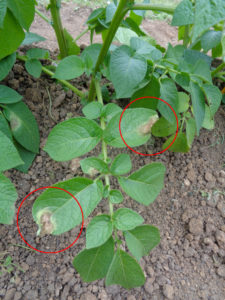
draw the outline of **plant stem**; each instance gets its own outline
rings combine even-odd
[[[45,21],[51,25],[53,25],[51,20],[40,11],[37,9],[35,9],[35,11],[37,14],[38,15]]]
[[[132,5],[129,9],[130,10],[148,10],[164,12],[168,14],[173,14],[175,10],[175,7],[171,6],[160,5],[148,4],[136,4]]]
[[[190,29],[189,25],[186,25],[185,28],[184,36],[183,43],[184,46],[187,47],[189,42],[189,29]]]
[[[95,81],[95,86],[97,97],[99,103],[103,104],[103,101],[101,89],[99,82],[96,78]],[[102,144],[102,151],[104,160],[107,164],[107,144],[106,144],[103,139]],[[105,179],[106,187],[107,185],[110,191],[110,184],[109,175],[106,174],[105,177]],[[101,117],[100,120],[101,124],[101,128],[104,130],[106,126],[105,122],[104,117]],[[109,207],[111,218],[113,214],[113,205],[109,200]]]
[[[220,64],[216,69],[211,72],[212,77],[215,77],[216,74],[220,72],[224,67],[225,69],[225,62],[224,62]]]
[[[94,100],[95,96],[95,78],[96,74],[99,70],[101,64],[102,64],[111,44],[119,26],[125,15],[127,11],[126,7],[127,5],[127,0],[120,0],[119,4],[113,18],[104,42],[103,44],[94,69],[90,86],[88,100],[90,101]]]
[[[83,98],[85,97],[85,94],[79,90],[71,84],[68,81],[64,80],[57,79],[59,82],[70,89],[76,94],[80,97]],[[43,66],[42,67],[42,71],[50,76],[53,76],[54,74],[54,73],[50,71],[50,70]],[[25,62],[28,60],[27,57],[23,56],[21,56],[17,54],[17,59],[18,59]]]
[[[85,34],[89,31],[89,28],[87,28],[79,34],[74,40],[76,42],[78,40]]]
[[[67,56],[68,55],[66,39],[65,38],[63,29],[60,16],[60,8],[57,2],[57,0],[50,0],[50,9],[53,22],[53,26],[57,39],[59,47],[61,59]]]

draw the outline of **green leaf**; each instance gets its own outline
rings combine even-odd
[[[149,251],[150,251],[159,244],[160,240],[160,234],[158,228],[155,227],[150,225],[141,225],[130,231],[128,231],[124,232],[125,239],[129,250],[134,257],[139,261],[143,256],[148,255]]]
[[[193,24],[194,22],[194,9],[190,0],[182,0],[177,6],[175,10],[173,15],[172,26],[179,26]]]
[[[167,103],[171,105],[171,106],[178,115],[178,104],[179,106],[178,94],[176,86],[173,80],[172,80],[168,78],[164,78],[166,79],[162,79],[160,83],[160,90],[161,94],[160,98],[167,102]],[[168,120],[171,124],[176,122],[176,119],[174,114],[170,107],[166,104],[161,101],[159,101],[158,104],[158,109],[164,118]]]
[[[193,107],[193,112],[195,117],[197,134],[198,136],[199,134],[200,129],[201,129],[205,114],[205,98],[203,93],[201,89],[198,84],[197,84],[193,82],[190,83],[191,91],[191,95]]]
[[[135,50],[136,54],[138,54],[147,59],[152,61],[156,61],[162,58],[162,52],[157,49],[153,46],[141,38],[139,37],[132,37],[130,41],[130,45],[133,50]]]
[[[0,39],[1,43],[0,52],[0,59],[1,59],[13,53],[19,46],[24,39],[25,35],[22,29],[8,8],[7,10],[2,28],[0,28]]]
[[[73,265],[76,270],[80,275],[83,281],[88,282],[101,279],[105,277],[109,268],[111,262],[113,258],[114,252],[114,242],[112,238],[110,238],[106,243],[99,247],[81,251],[74,259],[73,261]]]
[[[14,53],[10,55],[1,60],[0,61],[0,81],[6,77],[12,68],[16,60],[16,53]]]
[[[189,74],[183,72],[180,74],[176,75],[175,79],[176,83],[182,87],[187,88],[189,87],[190,79],[190,78]]]
[[[158,137],[166,137],[176,132],[177,128],[177,124],[175,123],[172,124],[168,122],[165,118],[162,117],[153,125],[152,130],[152,135]]]
[[[29,32],[25,32],[25,38],[22,43],[22,45],[29,45],[33,43],[37,43],[39,42],[44,41],[47,39],[35,33]]]
[[[141,25],[143,18],[143,17],[137,14],[132,10],[131,9],[129,17],[139,26]]]
[[[22,97],[20,94],[19,94],[14,90],[8,87],[9,86],[0,85],[0,103],[7,104],[15,103],[21,101]]]
[[[76,43],[72,36],[68,33],[68,31],[64,28],[63,30],[65,39],[66,39],[67,48],[68,56],[73,55],[79,55],[80,53],[80,48]]]
[[[211,58],[205,54],[199,51],[194,50],[190,49],[185,49],[183,55],[184,61],[191,65],[193,65],[197,64],[199,60],[204,60],[209,66],[210,67],[212,59],[213,58]]]
[[[214,48],[220,44],[222,35],[222,33],[223,32],[219,31],[210,30],[208,31],[202,35],[201,39],[201,43],[203,50],[207,52],[211,49]]]
[[[136,201],[145,205],[148,205],[153,202],[158,195],[162,189],[164,185],[164,181],[165,169],[164,165],[160,163],[154,163],[147,165],[137,171],[133,173],[127,178],[121,177],[118,180],[120,185],[125,192],[132,198],[136,200]]]
[[[160,96],[160,85],[157,79],[153,76],[152,75],[150,82],[148,82],[145,86],[134,93],[131,97],[131,101],[132,101],[138,98],[150,96],[148,97],[155,97],[159,98]],[[130,108],[139,107],[147,108],[151,109],[156,110],[158,103],[158,99],[152,98],[146,98],[133,102],[130,106]]]
[[[117,7],[113,2],[109,4],[106,8],[106,23],[107,23],[111,22],[116,11]]]
[[[137,37],[137,34],[132,30],[128,28],[120,27],[119,27],[116,33],[114,40],[117,41],[121,44],[126,45],[130,45],[130,42],[131,38],[136,37]]]
[[[138,55],[133,53],[133,50],[127,46],[121,46],[114,51],[111,56],[110,63],[110,73],[111,79],[116,90],[117,98],[121,98],[130,97],[133,93],[135,88],[144,78],[146,74],[147,69],[147,65],[146,60]],[[126,84],[123,83],[126,82]]]
[[[15,209],[14,204],[17,199],[17,194],[16,190],[14,186],[9,179],[2,174],[0,172],[0,191],[1,189],[0,198],[0,223],[3,224],[12,224],[15,211]]]
[[[205,115],[202,126],[204,128],[210,130],[214,129],[214,124],[215,126],[213,118],[211,114],[209,106],[205,104]]]
[[[29,49],[26,53],[26,54],[29,60],[30,59],[45,59],[49,58],[49,51],[41,48],[33,48]]]
[[[117,249],[115,253],[112,261],[107,273],[106,278],[106,283],[105,281],[106,286],[112,285],[114,284],[118,284],[127,289],[129,289],[143,285],[145,281],[145,278],[142,270],[137,261],[121,249]]]
[[[0,131],[4,134],[11,140],[12,140],[12,134],[9,127],[8,123],[4,116],[2,112],[0,110]]]
[[[26,29],[26,31],[29,31],[29,28],[34,18],[35,10],[35,1],[25,0],[7,0],[7,4],[10,9],[14,15],[15,17],[19,22],[22,27]]]
[[[24,173],[28,173],[28,171],[34,160],[36,156],[36,154],[32,152],[27,150],[21,146],[21,145],[17,143],[16,146],[18,152],[23,161],[23,164],[19,166],[18,165],[15,169],[19,170],[19,171]]]
[[[98,215],[91,220],[87,228],[86,237],[86,249],[88,249],[98,247],[104,244],[112,235],[113,229],[113,225],[110,216],[106,215]]]
[[[105,8],[100,8],[96,9],[90,14],[86,23],[89,24],[94,24],[98,19],[99,18],[105,13]]]
[[[73,55],[71,55],[61,60],[59,64],[53,77],[54,78],[65,80],[68,80],[76,78],[80,76],[84,73],[85,67],[84,69],[84,64],[81,58],[77,56]]]
[[[221,103],[222,95],[222,94],[218,87],[214,86],[210,84],[204,84],[202,87],[204,91],[205,95],[207,98],[212,116],[214,116],[217,111],[219,108]]]
[[[192,78],[193,76],[193,75],[197,75],[201,77],[201,79],[202,79],[208,83],[212,83],[212,80],[210,68],[207,62],[201,59],[199,59],[195,65],[192,72]]]
[[[42,65],[40,61],[36,59],[30,59],[25,62],[25,67],[28,73],[34,77],[37,78],[39,78],[41,74],[42,70]]]
[[[91,101],[93,102],[87,104],[82,110],[83,114],[89,119],[96,119],[100,117],[101,116],[101,112],[103,105],[100,103],[95,101]]]
[[[102,135],[102,130],[96,122],[80,117],[76,118],[73,118],[60,123],[53,128],[48,137],[47,142],[44,149],[50,156],[52,158],[57,161],[66,161],[82,155],[90,151],[98,144],[101,139]]]
[[[143,108],[133,108],[125,111],[125,112],[122,118],[121,125],[121,130],[123,137],[127,144],[131,147],[139,146],[145,143],[149,140],[151,128],[153,124],[157,121],[158,117],[156,112],[152,110]],[[119,122],[121,113],[119,113],[113,117],[108,124],[105,130],[103,135],[105,142],[111,146],[120,148],[125,146],[125,145],[120,135],[119,128]]]
[[[144,220],[139,214],[132,210],[127,208],[119,208],[113,215],[113,223],[116,228],[123,231],[126,230],[130,230],[143,223],[144,221]]]
[[[183,113],[187,111],[189,107],[190,98],[189,95],[183,92],[179,92],[178,95],[179,102],[178,103],[178,109],[179,113]]]
[[[184,133],[180,132],[179,132],[175,141],[171,147],[170,146],[169,151],[173,152],[177,152],[186,153],[190,150],[190,148],[188,144],[186,135]],[[163,149],[165,149],[170,145],[173,140],[175,136],[175,134],[174,133],[163,145]]]
[[[118,190],[110,190],[109,195],[109,199],[112,204],[118,204],[123,202],[123,197],[122,193]]]
[[[111,165],[111,166],[110,170],[113,175],[116,176],[128,173],[131,170],[132,166],[131,160],[129,155],[124,153],[116,156]]]
[[[7,6],[7,0],[2,0],[0,3],[0,28],[4,27],[3,26],[4,19],[6,14]]]
[[[83,172],[89,175],[94,175],[99,172],[103,174],[109,172],[108,165],[102,160],[98,158],[94,157],[89,157],[80,161],[81,168]]]
[[[193,40],[197,38],[199,36],[207,29],[225,19],[225,2],[222,0],[198,0],[197,2],[196,0],[195,11],[195,15],[193,33]]]
[[[13,143],[1,130],[0,132],[0,146],[1,144],[0,153],[0,172],[3,171],[13,168],[19,165],[23,164],[23,162],[20,157],[18,152]]]
[[[120,112],[121,114],[122,112],[122,108],[117,105],[113,103],[110,103],[108,104],[103,107],[101,116],[104,116],[107,122],[108,122],[116,115]]]
[[[88,57],[92,62],[92,66],[95,66],[100,52],[102,47],[102,45],[100,44],[93,44],[85,48],[81,55],[81,57],[83,60],[83,61]]]
[[[78,225],[82,222],[82,218],[80,209],[77,203],[71,195],[62,190],[54,189],[51,188],[44,191],[35,201],[32,210],[32,214],[35,221],[38,224],[39,228],[38,234],[48,230],[48,234],[58,235],[68,231]],[[55,186],[64,189],[74,195],[81,205],[85,219],[92,212],[101,200],[103,189],[102,182],[95,182],[86,178],[77,177],[72,179],[54,184],[53,187]],[[45,228],[46,223],[42,221],[46,218],[48,218],[49,228]]]
[[[192,118],[191,118],[186,121],[186,131],[187,143],[190,148],[192,144],[196,133],[196,127],[195,120]]]
[[[17,141],[19,143],[26,149],[32,152],[37,153],[38,153],[39,149],[40,138],[39,135],[39,131],[37,123],[32,113],[29,109],[25,103],[21,102],[13,104],[10,104],[4,107],[4,111],[3,109],[4,114],[10,123],[11,130],[13,135]]]

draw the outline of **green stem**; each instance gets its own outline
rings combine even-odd
[[[218,74],[221,74],[219,73],[214,76],[214,77],[218,78],[224,82],[225,82],[225,77]]]
[[[120,2],[115,13],[110,26],[104,42],[103,44],[94,69],[90,86],[88,100],[90,101],[94,100],[95,96],[95,78],[96,74],[99,70],[101,64],[102,64],[111,44],[119,26],[121,22],[126,14],[127,10],[126,5],[127,7],[127,0],[120,0]]]
[[[35,9],[36,14],[38,15],[45,21],[51,25],[53,25],[51,20],[46,17],[42,12],[37,9]]]
[[[189,25],[186,25],[185,28],[184,36],[183,43],[184,46],[187,47],[189,42],[189,29],[190,29]]]
[[[79,34],[74,40],[76,42],[78,40],[85,34],[89,31],[89,28],[87,28]]]
[[[225,62],[224,62],[220,64],[216,69],[211,72],[212,77],[215,77],[216,74],[220,72],[224,67],[225,69]]]
[[[171,6],[160,5],[148,4],[135,4],[133,5],[128,9],[133,10],[148,10],[164,12],[168,14],[173,14],[175,10],[175,7]]]
[[[95,81],[95,86],[97,97],[99,103],[103,104],[103,101],[101,89],[99,82],[96,78]],[[102,151],[104,160],[107,164],[107,144],[106,144],[103,139],[102,144]],[[105,182],[106,186],[108,186],[110,191],[110,184],[109,175],[106,174],[105,177]],[[105,122],[104,117],[101,117],[100,122],[101,122],[101,126],[102,130],[104,130],[106,126]],[[109,207],[111,218],[113,214],[113,205],[109,200]]]
[[[53,26],[57,39],[59,47],[61,59],[67,56],[68,55],[66,39],[65,38],[63,29],[60,16],[60,8],[57,0],[50,0],[50,9],[53,22]]]
[[[85,94],[79,90],[71,84],[68,81],[64,80],[57,79],[58,81],[59,82],[70,89],[76,94],[80,97],[83,98],[85,97]],[[54,74],[54,73],[50,71],[50,70],[43,66],[42,67],[42,71],[52,77]],[[17,58],[22,61],[26,62],[28,60],[27,57],[23,56],[21,56],[17,54]]]

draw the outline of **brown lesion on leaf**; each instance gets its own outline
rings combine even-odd
[[[39,229],[37,234],[42,236],[50,234],[54,231],[55,227],[51,219],[52,213],[46,211],[42,213],[39,220]]]
[[[10,122],[10,126],[12,130],[15,130],[20,127],[20,122],[18,118],[12,118]]]
[[[158,116],[156,115],[154,116],[152,116],[148,121],[148,122],[140,126],[139,129],[138,128],[140,134],[142,135],[146,135],[150,133],[151,131],[152,126],[157,122],[158,118]]]

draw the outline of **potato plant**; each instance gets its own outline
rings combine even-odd
[[[214,116],[220,105],[222,96],[221,92],[213,83],[213,78],[218,77],[224,82],[224,61],[216,69],[212,68],[212,58],[208,55],[208,50],[218,48],[216,57],[220,56],[224,57],[224,33],[225,5],[223,0],[184,0],[176,8],[150,4],[145,0],[141,5],[131,0],[114,1],[105,8],[100,8],[92,12],[87,21],[88,28],[83,32],[90,30],[90,45],[81,53],[74,40],[62,26],[59,13],[60,1],[50,0],[50,7],[53,23],[60,50],[59,60],[50,66],[43,66],[43,60],[49,59],[48,51],[41,49],[29,49],[24,56],[17,53],[17,59],[24,61],[26,69],[31,75],[37,78],[44,72],[77,94],[85,104],[83,111],[85,117],[72,118],[55,125],[48,138],[44,149],[55,161],[67,161],[86,154],[93,149],[101,142],[103,152],[97,157],[89,157],[81,160],[81,168],[88,177],[79,177],[54,184],[70,192],[80,201],[85,219],[91,214],[103,198],[108,199],[109,211],[92,219],[87,227],[86,238],[86,248],[74,258],[73,265],[85,282],[106,278],[106,285],[119,284],[127,289],[144,284],[144,275],[137,261],[159,243],[160,238],[158,229],[151,225],[143,225],[144,219],[136,212],[127,208],[115,209],[115,205],[123,203],[123,196],[120,190],[111,189],[111,176],[116,177],[119,185],[126,194],[143,205],[148,205],[153,202],[163,187],[165,168],[161,163],[151,163],[125,177],[132,170],[131,161],[128,154],[121,153],[112,160],[108,157],[107,146],[118,148],[125,147],[119,132],[120,107],[113,103],[104,104],[111,99],[133,99],[149,96],[157,97],[152,101],[141,100],[133,103],[122,118],[121,127],[126,142],[132,147],[143,145],[153,136],[164,138],[163,150],[171,143],[177,130],[175,117],[171,110],[157,98],[161,98],[168,102],[177,114],[179,123],[179,130],[177,138],[170,151],[188,153],[196,135],[199,135],[201,128],[214,129]],[[80,211],[74,199],[62,191],[54,191],[50,189],[42,193],[34,202],[32,214],[39,227],[38,234],[51,234],[58,235],[70,230],[81,223],[82,219]],[[12,55],[21,42],[25,44],[40,40],[40,36],[24,33],[23,29],[28,30],[32,20],[27,11],[34,11],[34,3],[29,1],[26,13],[19,4],[20,11],[15,9],[16,0],[7,0],[0,8],[0,40],[5,40],[9,24],[14,23],[10,30],[18,31],[18,36],[14,45],[12,37],[7,41],[8,49],[1,48],[0,53],[2,72],[6,76],[12,67]],[[173,25],[180,26],[179,35],[184,44],[173,47],[170,43],[166,49],[157,44],[140,26],[146,10],[162,11],[173,15]],[[84,74],[91,77],[89,92],[83,93],[68,81],[76,78]],[[5,198],[0,198],[6,207],[11,202],[10,193],[16,193],[2,173],[0,183],[7,192]],[[107,85],[101,86],[102,78],[106,78],[115,91],[113,95],[109,94]],[[102,34],[103,44],[92,44],[94,34]],[[11,130],[21,128],[21,122],[11,123]],[[123,235],[126,245],[132,256],[125,252],[124,243],[120,240]],[[6,118],[5,106],[0,105]],[[119,41],[120,45],[113,45],[114,40]],[[46,19],[37,9],[39,15]],[[210,19],[207,11],[211,11]]]

